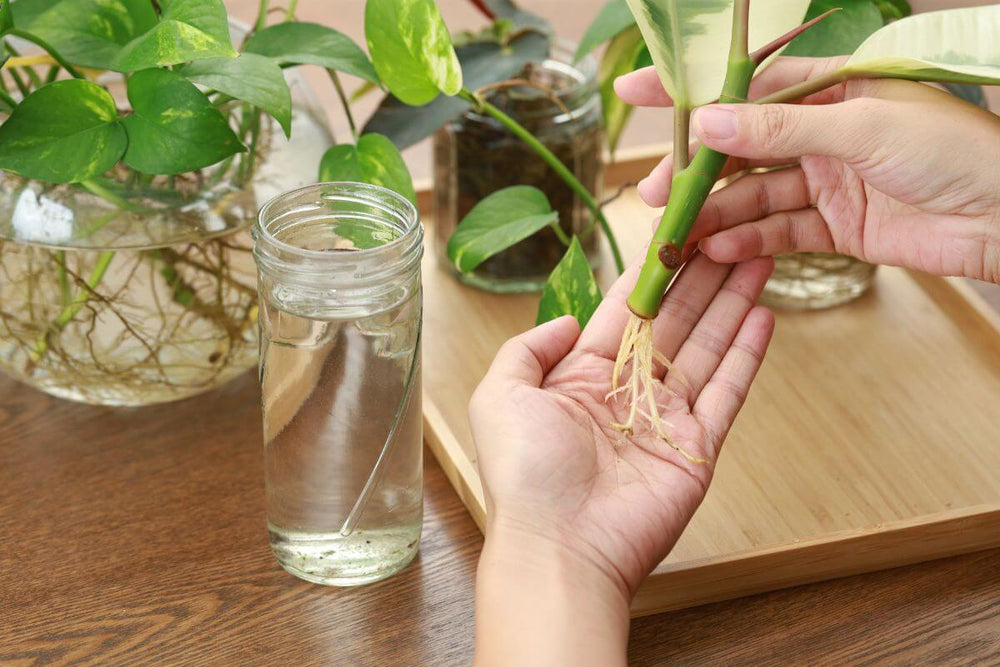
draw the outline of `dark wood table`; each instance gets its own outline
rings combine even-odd
[[[426,462],[426,519],[421,557],[402,574],[381,584],[355,589],[322,588],[284,574],[269,554],[264,521],[260,419],[255,378],[249,373],[227,387],[189,401],[143,409],[114,409],[83,406],[53,399],[0,376],[0,665],[112,664],[309,665],[468,665],[472,656],[474,570],[482,538],[433,459]],[[1000,664],[1000,552],[996,550],[645,618],[634,622],[630,658],[634,665],[787,663]]]

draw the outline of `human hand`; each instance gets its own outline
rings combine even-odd
[[[703,144],[732,156],[726,172],[798,161],[796,167],[743,177],[709,197],[690,238],[700,240],[699,248],[717,262],[731,262],[792,251],[839,252],[871,262],[903,266],[941,275],[959,275],[1000,283],[1000,118],[927,85],[892,80],[854,80],[805,98],[802,105],[711,105],[695,111],[690,125]],[[751,100],[836,69],[844,59],[781,58],[754,81],[750,91]],[[670,101],[651,67],[620,78],[614,87],[624,102],[644,106],[670,106]],[[640,184],[639,193],[649,205],[664,206],[669,195],[671,167],[665,160]]]
[[[705,466],[691,463],[648,429],[639,428],[628,438],[612,426],[626,420],[626,405],[607,396],[618,346],[629,315],[625,301],[637,278],[638,264],[617,281],[582,333],[572,316],[552,321],[506,342],[471,400],[470,415],[488,507],[487,541],[480,563],[477,615],[480,662],[526,664],[518,659],[529,653],[536,664],[615,664],[614,655],[624,658],[629,599],[645,576],[667,555],[705,495],[720,448],[746,396],[770,340],[774,322],[770,311],[754,305],[774,265],[768,258],[733,266],[720,265],[699,254],[688,263],[667,295],[653,327],[655,348],[674,362],[669,374],[661,367],[662,390],[657,399],[674,442],[692,454],[710,460]],[[537,623],[543,624],[548,641],[531,642],[538,635]],[[566,634],[574,639],[572,646],[554,646]],[[531,644],[531,650],[515,655],[510,647]]]

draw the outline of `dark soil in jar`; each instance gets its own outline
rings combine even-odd
[[[453,219],[454,226],[480,201],[491,193],[512,185],[532,185],[547,195],[552,206],[559,214],[559,223],[568,236],[582,233],[591,225],[592,213],[555,172],[529,147],[492,119],[469,113],[452,125],[453,159],[436,160],[439,169],[454,169],[454,174],[436,174],[439,179],[454,178],[455,193]],[[596,197],[600,195],[597,190],[602,168],[601,157],[603,137],[599,119],[599,106],[586,98],[597,94],[592,90],[579,90],[579,81],[564,73],[535,66],[526,69],[518,78],[525,78],[548,88],[572,111],[569,115],[542,90],[525,86],[497,89],[488,96],[489,101],[518,121],[554,153]],[[545,229],[487,260],[475,270],[476,275],[488,279],[545,279],[563,256],[566,248],[551,229]],[[579,240],[593,263],[598,245],[596,227]],[[439,143],[448,139],[439,136],[437,150],[448,149]],[[586,95],[585,99],[573,99],[574,95]]]

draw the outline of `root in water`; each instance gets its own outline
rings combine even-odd
[[[629,408],[626,422],[611,424],[614,428],[628,435],[634,434],[637,416],[645,418],[658,437],[692,463],[707,464],[708,460],[694,456],[675,443],[665,430],[672,425],[660,417],[660,409],[656,401],[656,392],[662,385],[653,374],[655,362],[663,364],[669,372],[672,365],[667,358],[653,348],[652,321],[632,314],[623,335],[612,375],[612,391],[605,397],[609,400],[621,397]],[[620,382],[627,366],[631,366],[631,372],[625,383]]]

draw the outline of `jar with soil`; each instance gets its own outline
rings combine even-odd
[[[493,292],[527,292],[540,290],[566,250],[554,230],[546,229],[493,256],[470,273],[459,273],[447,258],[447,240],[464,217],[479,201],[496,191],[515,185],[532,185],[544,192],[559,215],[559,223],[567,236],[578,235],[592,265],[596,265],[599,244],[597,227],[590,211],[555,172],[525,144],[496,121],[471,110],[442,128],[434,137],[434,191],[435,249],[440,262],[464,282]],[[602,167],[603,132],[601,125],[600,102],[596,79],[597,63],[591,56],[573,64],[571,44],[556,45],[550,58],[540,63],[530,63],[512,79],[482,92],[486,99],[519,122],[553,152],[595,196],[599,196]]]

